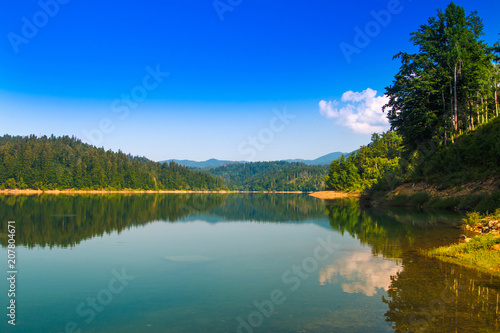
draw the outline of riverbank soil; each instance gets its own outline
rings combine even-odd
[[[319,192],[314,192],[309,194],[310,196],[326,200],[340,199],[343,198],[356,198],[360,196],[360,193],[356,192],[348,192],[328,191],[321,191]]]

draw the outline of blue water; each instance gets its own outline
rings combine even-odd
[[[15,327],[7,323],[8,317],[4,315],[0,327],[2,332],[352,332],[430,331],[453,331],[453,325],[464,325],[457,316],[475,315],[467,293],[476,295],[478,284],[489,297],[483,301],[483,321],[472,323],[479,331],[492,332],[499,328],[494,305],[500,287],[497,279],[421,257],[416,249],[428,243],[448,243],[456,231],[450,225],[459,220],[461,216],[447,213],[397,212],[384,213],[364,210],[352,202],[327,203],[304,195],[277,195],[251,197],[229,195],[195,207],[184,197],[116,197],[24,198],[1,198],[4,219],[15,219],[18,234]],[[463,286],[464,300],[460,297],[454,303],[439,301],[444,287],[456,291],[458,285]],[[185,204],[192,208],[174,218],[154,219],[167,211]],[[7,272],[5,238],[0,252],[1,270]],[[8,304],[6,281],[0,285],[3,304]],[[404,224],[414,217],[417,226]],[[427,311],[429,304],[440,305]],[[474,280],[476,292],[469,287]],[[452,279],[458,284],[448,287]]]

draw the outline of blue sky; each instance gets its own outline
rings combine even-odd
[[[274,160],[292,158],[312,159],[334,151],[351,151],[369,142],[371,132],[387,129],[387,125],[379,110],[384,101],[384,87],[389,85],[399,66],[391,57],[400,51],[413,51],[408,36],[449,1],[390,0],[386,1],[298,1],[226,0],[104,1],[60,0],[22,1],[6,0],[0,16],[0,134],[73,135],[89,143],[158,160],[173,158],[200,160],[211,158],[238,160]],[[467,11],[477,10],[484,21],[486,35],[482,38],[491,45],[500,38],[500,4],[496,1],[455,1]],[[363,31],[367,36],[359,37],[358,31]]]

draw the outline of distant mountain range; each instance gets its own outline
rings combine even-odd
[[[167,162],[174,162],[180,165],[192,168],[215,168],[221,166],[240,163],[249,163],[245,161],[231,161],[225,160],[211,159],[204,161],[183,160],[171,159],[169,160],[159,161],[160,163]],[[303,163],[307,165],[329,165],[332,161],[338,159],[343,153],[346,157],[352,153],[333,152],[329,154],[325,155],[313,160],[295,159],[289,159],[283,161],[290,162],[294,162]]]
[[[329,154],[325,155],[313,160],[295,159],[289,159],[284,161],[289,162],[295,162],[304,163],[308,165],[327,165],[331,164],[332,161],[337,159],[338,158],[343,154],[343,155],[347,156],[351,153],[334,152]]]
[[[211,159],[204,161],[181,160],[173,159],[172,159],[164,161],[160,161],[160,163],[166,162],[171,163],[169,162],[174,162],[180,165],[192,168],[213,168],[226,165],[232,164],[243,163],[247,163],[244,161],[229,161],[225,160]]]

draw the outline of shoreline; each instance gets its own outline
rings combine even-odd
[[[500,208],[494,214],[487,216],[482,216],[476,213],[468,214],[467,219],[463,219],[464,223],[461,227],[466,234],[462,234],[459,242],[424,251],[423,255],[436,258],[443,261],[456,264],[481,271],[498,276],[500,276]],[[466,236],[472,234],[471,238]]]
[[[35,195],[48,194],[52,195],[67,194],[71,195],[72,194],[191,194],[195,193],[206,194],[217,194],[240,193],[266,193],[289,194],[305,194],[308,192],[294,191],[241,191],[219,190],[134,190],[130,189],[124,190],[44,190],[22,189],[10,189],[6,190],[0,190],[0,195]]]
[[[468,243],[460,242],[432,249],[421,253],[425,256],[472,269],[500,277],[500,236],[491,234],[482,234],[468,240]]]
[[[445,209],[450,210],[491,212],[500,207],[500,182],[493,178],[480,181],[473,181],[445,188],[441,188],[437,185],[424,182],[414,183],[406,183],[399,186],[393,190],[367,192],[360,197],[361,201],[365,206],[382,207],[405,207],[431,209]]]
[[[315,192],[309,193],[309,196],[325,200],[330,200],[346,198],[359,198],[360,194],[361,193],[355,192],[348,192],[328,191],[317,191],[319,192]]]

